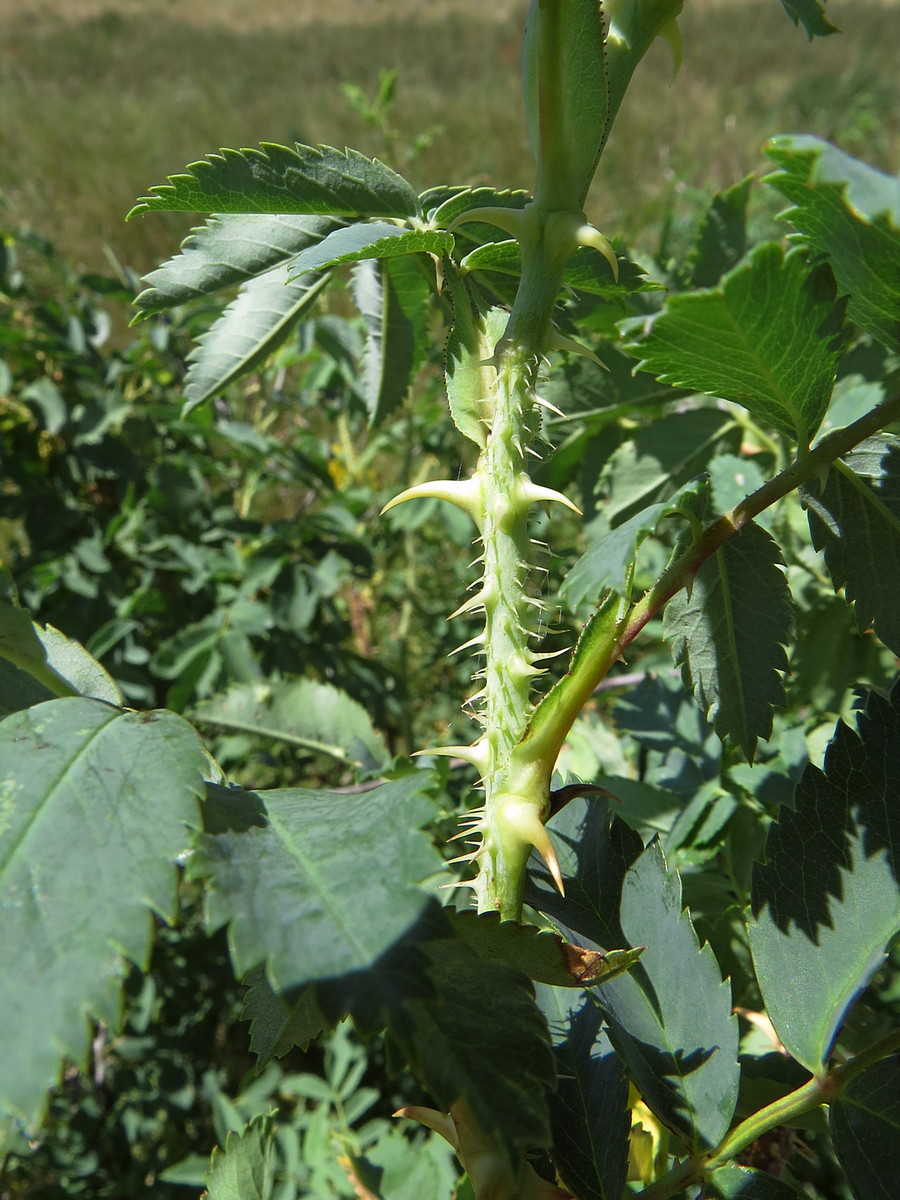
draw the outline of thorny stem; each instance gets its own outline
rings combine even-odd
[[[849,1061],[835,1067],[820,1077],[813,1077],[797,1089],[753,1114],[734,1128],[717,1147],[701,1158],[688,1159],[676,1164],[668,1174],[637,1194],[640,1200],[669,1200],[713,1171],[727,1164],[754,1141],[769,1131],[814,1109],[833,1100],[855,1076],[900,1049],[900,1031],[895,1029]]]
[[[525,863],[532,847],[509,826],[507,771],[510,752],[523,733],[531,710],[530,683],[536,671],[528,645],[535,604],[526,592],[529,541],[527,524],[530,501],[518,499],[519,482],[528,476],[524,458],[537,433],[534,399],[536,379],[542,351],[550,332],[553,307],[561,285],[565,258],[554,262],[544,237],[548,222],[544,214],[534,214],[535,241],[523,244],[523,276],[504,336],[495,352],[497,374],[491,430],[477,467],[483,490],[484,603],[486,616],[484,639],[484,686],[481,694],[485,744],[489,755],[484,778],[485,806],[481,868],[475,885],[478,911],[499,911],[504,918],[518,918],[521,913]],[[546,820],[549,794],[543,791],[520,798],[532,806],[538,823]]]

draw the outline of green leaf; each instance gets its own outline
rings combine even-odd
[[[277,1162],[275,1150],[274,1119],[273,1115],[262,1115],[255,1118],[239,1133],[232,1131],[227,1134],[224,1151],[218,1148],[214,1149],[206,1181],[208,1190],[203,1196],[209,1200],[271,1200],[274,1194]]]
[[[550,1139],[546,1092],[555,1083],[555,1065],[545,1021],[535,1003],[532,985],[524,976],[500,963],[485,960],[454,940],[440,940],[425,945],[434,994],[395,1007],[389,1014],[389,1032],[401,1045],[418,1080],[443,1111],[460,1098],[466,1099],[486,1134],[497,1134],[511,1147],[548,1146]]]
[[[186,377],[183,416],[265,361],[288,337],[328,284],[330,276],[308,275],[294,282],[286,282],[285,269],[282,265],[247,282],[208,331],[199,338],[189,357],[190,366]]]
[[[358,222],[347,226],[339,227],[315,244],[303,250],[289,265],[289,277],[295,278],[305,272],[328,269],[344,263],[373,259],[388,259],[414,253],[428,252],[440,255],[452,253],[454,242],[453,236],[445,232],[406,228],[382,222]]]
[[[813,136],[783,136],[770,140],[765,151],[781,168],[765,179],[794,205],[784,214],[815,254],[828,255],[840,292],[849,294],[848,316],[884,345],[900,351],[900,292],[895,283],[900,274],[900,179],[882,173]]]
[[[573,255],[565,268],[563,286],[611,300],[646,291],[659,290],[660,285],[647,279],[641,267],[625,258],[619,260],[619,278],[615,279],[605,258],[595,250],[581,247]],[[466,273],[481,270],[493,271],[516,277],[520,276],[522,271],[521,252],[518,242],[511,240],[485,243],[466,254],[460,264]]]
[[[628,1083],[620,1061],[602,1027],[601,1011],[591,999],[541,985],[537,990],[537,1000],[547,1020],[556,1061],[559,1083],[549,1099],[554,1164],[567,1187],[582,1200],[619,1200],[623,1196],[627,1170],[630,1115],[628,1104]]]
[[[240,976],[264,962],[269,980],[279,991],[367,969],[410,931],[434,901],[418,883],[442,869],[443,858],[419,829],[434,813],[433,802],[423,794],[431,783],[430,773],[419,771],[356,796],[297,788],[256,793],[209,787],[207,829],[216,831],[202,836],[190,867],[192,874],[209,878],[208,919],[213,929],[228,922],[233,961]]]
[[[843,316],[846,300],[837,300],[834,280],[826,264],[810,265],[801,249],[793,249],[785,256],[777,243],[765,243],[725,276],[717,288],[670,296],[662,312],[648,322],[646,337],[627,348],[640,358],[639,369],[650,371],[662,382],[736,402],[747,408],[753,416],[806,446],[827,410],[844,341]]]
[[[766,1200],[799,1200],[799,1194],[793,1187],[765,1172],[729,1162],[726,1166],[716,1169],[705,1177],[704,1200]]]
[[[670,599],[664,611],[663,634],[671,643],[674,661],[681,666],[684,682],[722,741],[729,737],[752,762],[758,738],[768,739],[772,729],[774,707],[785,707],[784,673],[788,666],[786,649],[793,623],[791,599],[778,543],[763,529],[751,523],[730,538],[703,563],[693,580],[690,591],[683,590]]]
[[[664,517],[678,514],[686,491],[695,494],[707,485],[703,478],[691,482],[675,500],[647,507],[611,531],[605,528],[605,521],[601,517],[603,532],[600,537],[575,564],[566,577],[561,588],[561,593],[573,609],[585,601],[595,602],[605,588],[610,588],[622,595],[625,590],[629,570],[641,545],[655,530]]]
[[[118,686],[102,666],[85,648],[50,625],[44,627],[33,621],[26,610],[6,599],[0,599],[0,715],[4,716],[60,695],[77,694],[119,706],[123,701]]]
[[[454,324],[447,340],[445,356],[445,380],[451,416],[458,430],[482,448],[486,446],[491,416],[495,371],[489,365],[497,345],[505,330],[509,317],[503,309],[495,307],[484,313],[479,311],[475,299],[464,280],[458,276],[455,269],[448,264],[445,276],[454,314]]]
[[[453,1188],[458,1172],[454,1167],[455,1160],[446,1143],[439,1136],[432,1136],[423,1141],[410,1139],[401,1128],[393,1128],[379,1138],[363,1157],[346,1152],[346,1161],[354,1176],[366,1190],[356,1194],[364,1196],[365,1200],[425,1200],[457,1194]]]
[[[280,741],[371,769],[385,764],[389,758],[383,739],[374,729],[368,715],[361,705],[335,686],[307,679],[236,685],[223,694],[202,702],[193,711],[194,718],[199,721]]]
[[[900,927],[900,809],[895,801],[900,785],[900,687],[895,685],[891,700],[869,692],[854,731],[840,722],[825,757],[824,770],[808,764],[797,786],[793,810],[784,806],[766,838],[765,864],[755,867],[751,894],[753,917],[748,929],[756,973],[770,1019],[788,1051],[812,1073],[819,1074],[828,1059],[845,1014],[884,959],[885,948]]]
[[[226,214],[211,216],[204,226],[194,229],[182,244],[181,252],[145,277],[146,289],[139,294],[134,303],[139,310],[132,324],[156,313],[214,293],[229,286],[246,282],[292,260],[299,252],[320,240],[340,225],[331,218],[288,214]]]
[[[604,510],[612,526],[617,526],[654,503],[667,501],[708,466],[711,460],[724,450],[738,451],[741,438],[739,426],[725,414],[716,410],[704,408],[669,415],[648,423],[638,430],[633,440],[625,443],[614,453],[602,478],[608,498]]]
[[[526,893],[526,901],[551,916],[566,937],[588,946],[647,945],[643,958],[630,972],[596,988],[593,993],[609,1024],[611,1040],[648,1107],[694,1151],[717,1145],[729,1127],[736,1103],[739,1079],[737,1022],[732,1013],[731,994],[709,945],[700,946],[688,913],[683,911],[679,876],[668,867],[657,842],[643,850],[640,837],[617,820],[610,825],[606,803],[594,798],[574,800],[548,823],[564,875],[567,896],[559,897],[545,868],[532,858],[532,881]]]
[[[480,956],[502,963],[525,974],[532,980],[556,987],[582,988],[601,982],[627,969],[640,958],[641,950],[615,951],[602,955],[565,942],[560,936],[550,931],[512,921],[501,921],[499,914],[491,913],[480,915],[472,911],[449,911],[447,917],[457,937]]]
[[[900,1151],[900,1057],[895,1056],[876,1063],[860,1074],[853,1077],[831,1102],[829,1110],[830,1126],[835,1149],[856,1200],[892,1200],[896,1193],[898,1155]]]
[[[55,1082],[61,1055],[81,1064],[90,1046],[89,1015],[118,1030],[121,1018],[121,986],[127,959],[146,969],[152,934],[151,909],[171,922],[177,907],[175,860],[185,849],[187,825],[197,825],[197,802],[206,760],[194,729],[171,712],[123,713],[108,705],[80,697],[49,701],[0,723],[0,905],[4,914],[0,954],[0,1008],[15,1015],[0,1035],[0,1114],[16,1112],[30,1125],[38,1119],[47,1089]]]
[[[781,0],[782,6],[796,27],[798,23],[802,24],[810,40],[815,36],[825,36],[839,31],[838,27],[832,24],[825,15],[825,0]]]
[[[354,217],[406,217],[418,213],[417,194],[408,182],[378,160],[370,160],[355,150],[340,151],[329,146],[311,147],[297,143],[293,148],[264,142],[259,149],[225,149],[187,166],[186,173],[168,177],[170,183],[151,187],[152,194],[140,199],[127,218],[150,211],[178,211],[224,213],[278,213]]]
[[[414,261],[407,257],[387,261],[361,262],[353,274],[352,287],[354,298],[362,316],[367,334],[358,384],[372,424],[377,424],[391,414],[407,395],[415,372],[421,360],[429,312],[430,290],[427,280]]]
[[[808,512],[811,535],[816,548],[824,551],[826,564],[836,589],[843,586],[847,599],[854,604],[857,625],[861,633],[874,625],[880,640],[900,655],[900,607],[897,603],[896,579],[900,578],[900,438],[887,434],[880,434],[861,443],[831,467],[823,485],[812,483],[801,488],[801,498]]]
[[[421,194],[420,203],[430,225],[440,229],[445,229],[465,213],[475,208],[494,207],[524,208],[531,200],[530,193],[523,190],[498,190],[488,187],[477,188],[433,189]],[[468,223],[460,229],[458,237],[470,237],[473,227],[481,223]],[[482,227],[496,233],[495,227],[486,225]]]
[[[275,992],[269,983],[262,968],[258,967],[250,971],[244,981],[248,989],[244,997],[242,1019],[250,1021],[250,1050],[258,1056],[257,1070],[261,1070],[275,1057],[283,1057],[297,1045],[304,1051],[331,1024],[318,1006],[314,985],[310,984],[289,995]]]
[[[746,210],[753,177],[749,176],[725,192],[715,194],[702,219],[690,259],[691,283],[694,288],[710,288],[717,284],[722,276],[740,261],[747,249]]]

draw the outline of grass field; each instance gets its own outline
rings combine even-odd
[[[0,0],[0,192],[6,201],[5,224],[26,223],[57,240],[64,254],[94,269],[105,264],[103,246],[140,271],[172,252],[190,221],[181,216],[153,217],[124,226],[122,218],[137,194],[216,146],[298,140],[355,146],[369,153],[384,153],[383,140],[349,107],[340,86],[347,81],[374,89],[380,68],[398,68],[399,82],[393,117],[403,145],[424,128],[441,124],[442,132],[409,168],[415,183],[487,182],[500,186],[529,186],[531,170],[518,97],[520,26],[528,0],[237,0]],[[832,0],[828,11],[845,33],[809,44],[790,24],[776,0],[687,0],[683,18],[685,65],[672,87],[669,49],[658,45],[644,65],[618,124],[589,204],[604,229],[646,243],[673,202],[677,219],[690,220],[699,194],[730,184],[763,165],[759,144],[779,132],[812,132],[884,168],[900,170],[900,73],[897,68],[899,6],[895,0]]]

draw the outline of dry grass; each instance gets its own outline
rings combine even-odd
[[[518,99],[520,24],[528,0],[269,0],[264,5],[231,0],[0,0],[0,184],[13,222],[25,221],[58,240],[64,251],[89,266],[102,265],[104,243],[124,261],[144,270],[172,250],[187,224],[180,216],[148,218],[125,227],[120,220],[136,195],[214,147],[296,139],[354,145],[369,153],[383,152],[379,137],[348,109],[339,85],[347,80],[373,88],[380,68],[398,67],[401,77],[393,119],[406,139],[439,122],[446,130],[411,168],[415,184],[486,181],[501,186],[528,186],[531,173]],[[684,68],[672,88],[666,47],[659,47],[643,66],[610,145],[591,205],[606,228],[641,241],[660,223],[671,203],[688,216],[698,192],[730,184],[760,165],[759,146],[766,136],[788,131],[817,133],[882,166],[900,167],[900,78],[896,69],[897,0],[835,0],[829,8],[846,33],[811,44],[787,22],[777,1],[686,0]]]

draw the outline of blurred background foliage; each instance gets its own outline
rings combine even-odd
[[[0,7],[0,462],[0,555],[24,605],[100,657],[134,707],[169,706],[197,721],[229,777],[248,786],[357,787],[367,771],[314,749],[202,722],[203,705],[232,687],[303,678],[343,689],[370,714],[386,750],[369,775],[423,745],[469,740],[470,725],[458,710],[473,668],[448,652],[465,637],[444,622],[469,580],[470,530],[453,508],[432,501],[377,515],[402,486],[464,470],[462,447],[442,399],[440,330],[408,401],[373,431],[357,385],[363,333],[337,295],[267,365],[211,405],[182,416],[180,387],[192,343],[213,315],[204,304],[127,328],[139,275],[173,252],[188,223],[176,215],[122,225],[133,197],[209,148],[268,140],[346,143],[390,160],[422,187],[445,182],[527,187],[530,169],[519,107],[519,27],[526,4],[382,0],[321,3],[275,0],[264,7],[196,0],[20,2]],[[52,1101],[46,1134],[0,1169],[1,1200],[199,1196],[210,1149],[256,1114],[278,1111],[283,1199],[354,1196],[343,1161],[364,1157],[406,1183],[410,1200],[453,1191],[450,1155],[386,1120],[397,1105],[421,1100],[411,1082],[388,1071],[389,1047],[361,1042],[347,1029],[256,1074],[223,935],[205,936],[197,895],[185,884],[180,928],[160,927],[150,972],[129,975],[124,1035],[97,1028],[89,1071],[68,1070]],[[777,6],[688,0],[684,21],[685,62],[676,88],[666,47],[651,53],[612,137],[591,214],[671,290],[690,285],[697,269],[701,226],[712,195],[760,169],[760,142],[783,130],[820,134],[878,167],[900,163],[900,83],[895,62],[897,3],[845,0],[830,12],[845,34],[806,46]],[[897,662],[871,637],[861,636],[810,547],[797,501],[775,514],[799,611],[790,705],[752,767],[719,743],[678,683],[657,627],[574,727],[560,770],[614,779],[622,818],[662,843],[683,874],[686,899],[747,1012],[760,1006],[740,924],[764,831],[808,759],[819,761],[837,716],[850,714],[858,684],[887,687]],[[541,467],[541,481],[579,497],[590,524],[634,501],[619,467],[635,445],[635,416],[675,416],[679,398],[630,373],[632,362],[605,343],[603,384],[582,362],[564,364],[552,399],[575,418],[547,428],[556,451]],[[755,471],[778,469],[779,444],[725,419],[685,470],[712,469],[717,508],[733,502],[735,454],[751,452]],[[789,1177],[810,1196],[844,1197],[835,1165],[814,1124],[755,1154],[792,1154]],[[835,421],[863,410],[899,367],[861,340],[837,393]],[[900,1005],[895,963],[870,987],[848,1036],[869,1037]],[[756,187],[747,211],[730,199],[741,246],[773,233],[777,203]],[[585,546],[577,521],[555,518],[548,595]],[[570,305],[584,335],[602,342],[623,311],[585,299]],[[546,649],[569,645],[586,605],[550,609]],[[649,470],[671,477],[667,436],[640,445]],[[647,542],[639,562],[638,587],[657,572],[666,548]],[[451,799],[462,803],[464,772],[439,762]],[[750,1057],[771,1053],[749,1020],[743,1047]],[[631,299],[634,312],[656,303],[651,292]],[[707,402],[699,403],[698,420],[719,420]]]

